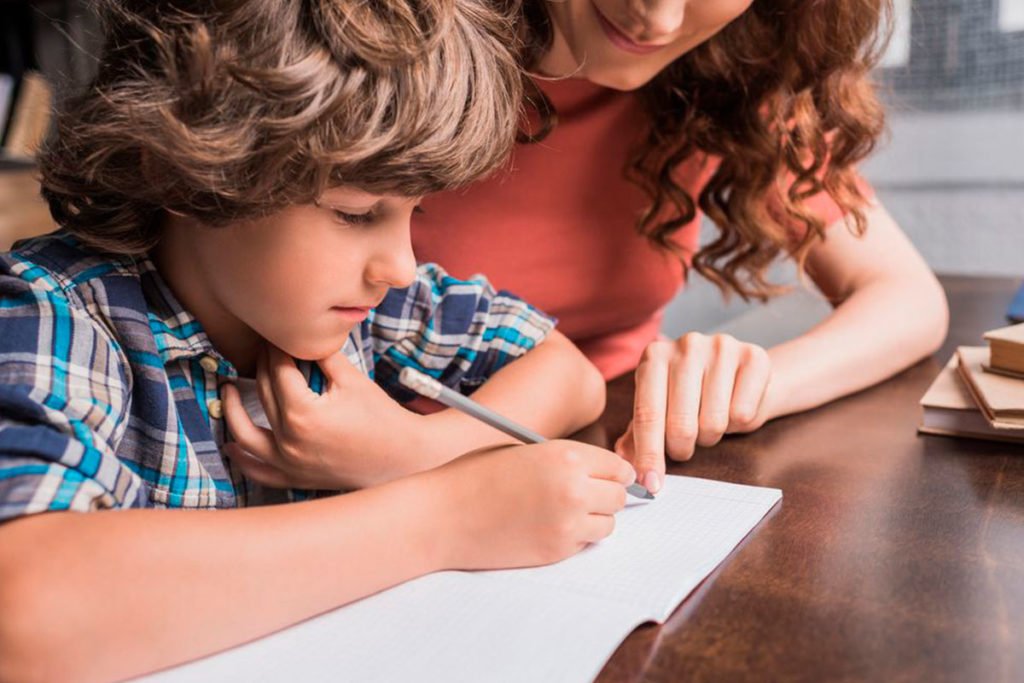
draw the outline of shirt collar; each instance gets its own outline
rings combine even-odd
[[[165,365],[183,359],[193,359],[205,356],[214,357],[226,374],[235,375],[234,369],[213,346],[198,320],[180,304],[149,258],[145,256],[136,262],[148,308],[147,315],[158,353]]]

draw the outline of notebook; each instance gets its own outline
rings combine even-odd
[[[677,606],[721,563],[781,499],[782,491],[671,475],[654,502],[633,502],[619,514],[613,536],[558,564],[537,568],[479,572],[446,571],[419,578],[227,652],[152,675],[144,680],[171,683],[218,681],[404,681],[443,682],[516,681],[571,683],[593,680],[624,638],[640,623],[665,621]]]

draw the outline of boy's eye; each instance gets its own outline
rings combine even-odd
[[[344,223],[352,225],[367,225],[373,223],[376,217],[373,211],[362,213],[350,213],[337,209],[333,209],[333,213],[338,220]]]

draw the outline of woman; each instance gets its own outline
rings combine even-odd
[[[532,140],[519,145],[509,171],[465,191],[429,198],[414,228],[414,247],[420,260],[441,262],[457,277],[479,272],[561,319],[560,326],[609,378],[636,367],[636,399],[632,424],[616,445],[650,490],[660,488],[666,456],[688,460],[696,445],[713,446],[725,433],[753,431],[772,418],[805,410],[879,382],[934,351],[945,336],[948,315],[943,291],[923,260],[854,169],[882,132],[882,113],[868,77],[878,55],[877,33],[889,6],[888,0],[563,0],[526,0],[522,11],[527,67],[534,76]],[[769,263],[782,254],[792,257],[834,306],[833,314],[807,333],[769,350],[722,335],[688,334],[674,341],[657,338],[663,310],[693,268],[726,291],[763,300],[777,291],[764,277]],[[720,233],[710,244],[698,246],[700,214],[712,218]]]

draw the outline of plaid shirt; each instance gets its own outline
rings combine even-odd
[[[0,255],[0,519],[49,510],[88,510],[128,507],[225,508],[267,502],[258,485],[243,478],[219,451],[227,436],[219,411],[218,384],[237,377],[234,367],[213,348],[197,320],[181,307],[148,259],[109,258],[86,250],[67,234],[58,233],[19,244],[14,251]],[[435,265],[423,265],[411,287],[393,291],[350,336],[343,349],[351,361],[399,400],[410,396],[397,386],[397,371],[412,365],[466,393],[545,338],[555,323],[510,294],[494,291],[484,279],[455,280]],[[319,391],[324,379],[315,363],[298,363],[313,389]],[[310,492],[290,491],[285,499],[307,498]]]

